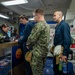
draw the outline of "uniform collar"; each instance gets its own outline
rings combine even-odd
[[[61,22],[57,24],[57,26],[60,25],[61,25],[61,24],[64,20],[61,21]]]
[[[65,21],[63,20],[58,24],[60,24]]]

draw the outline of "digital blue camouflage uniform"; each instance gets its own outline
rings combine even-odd
[[[32,30],[32,31],[29,37],[28,38],[27,43],[30,47],[31,45],[33,49],[32,52],[33,53],[32,60],[32,64],[31,64],[33,75],[43,75],[43,69],[45,61],[47,54],[48,50],[48,46],[50,38],[50,27],[45,21],[41,21],[37,23],[36,23]]]

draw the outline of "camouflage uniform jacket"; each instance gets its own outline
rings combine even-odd
[[[36,23],[32,30],[32,31],[29,37],[28,36],[27,44],[34,49],[32,51],[34,56],[35,55],[38,57],[46,57],[47,56],[48,48],[49,41],[50,39],[49,40],[50,36],[50,28],[48,24],[44,21],[39,21],[41,22]]]

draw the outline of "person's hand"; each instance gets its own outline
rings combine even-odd
[[[64,62],[67,62],[67,56],[62,55],[61,58]]]
[[[18,40],[13,40],[16,42],[18,42]]]
[[[29,47],[30,46],[26,45],[27,49],[29,49]]]
[[[28,50],[29,48],[29,46],[26,42],[26,46]]]

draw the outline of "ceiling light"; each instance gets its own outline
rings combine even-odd
[[[5,6],[9,6],[22,4],[27,3],[29,2],[26,0],[14,0],[12,1],[8,1],[2,2],[0,3],[4,5]]]
[[[29,20],[34,20],[34,18],[29,18]]]
[[[0,14],[0,17],[7,19],[8,19],[10,18],[4,15]]]

